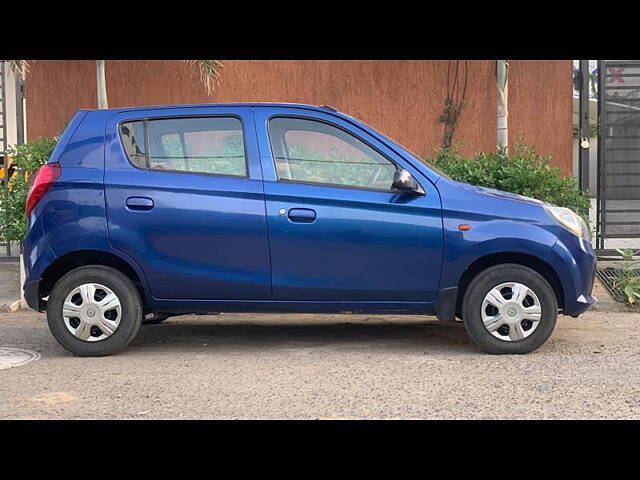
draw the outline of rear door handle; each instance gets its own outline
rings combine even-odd
[[[132,210],[143,211],[149,210],[153,208],[154,204],[153,200],[151,198],[143,197],[129,197],[126,201],[126,207]]]
[[[292,222],[303,223],[311,223],[315,221],[316,217],[316,213],[313,209],[297,208],[291,208],[288,213],[288,217]]]

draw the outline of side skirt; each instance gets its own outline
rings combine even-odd
[[[285,301],[263,300],[250,301],[242,300],[162,300],[154,298],[147,307],[151,310],[173,313],[231,312],[282,313],[363,313],[435,315],[435,302],[355,302],[315,301]]]

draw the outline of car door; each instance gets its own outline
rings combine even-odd
[[[147,278],[152,295],[159,299],[269,299],[271,294],[269,256],[261,172],[252,115],[249,107],[221,107],[212,107],[136,110],[116,114],[108,123],[105,177],[104,181],[108,216],[109,239],[113,247],[128,255],[139,264]]]
[[[376,138],[342,118],[321,112],[290,108],[277,110],[265,107],[254,109],[263,171],[274,299],[294,301],[431,302],[436,298],[441,269],[443,236],[440,199],[436,188],[409,163]],[[397,167],[405,168],[425,190],[425,196],[402,194],[390,188]]]

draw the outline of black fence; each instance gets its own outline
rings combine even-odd
[[[610,238],[638,238],[640,244],[640,60],[603,60],[598,62],[598,113],[600,129],[598,146],[597,239],[597,249],[605,249],[604,240]]]

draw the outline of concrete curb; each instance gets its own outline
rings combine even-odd
[[[632,307],[618,302],[599,301],[589,309],[593,311],[608,312],[632,313],[636,313],[640,314],[640,306],[636,307]]]

